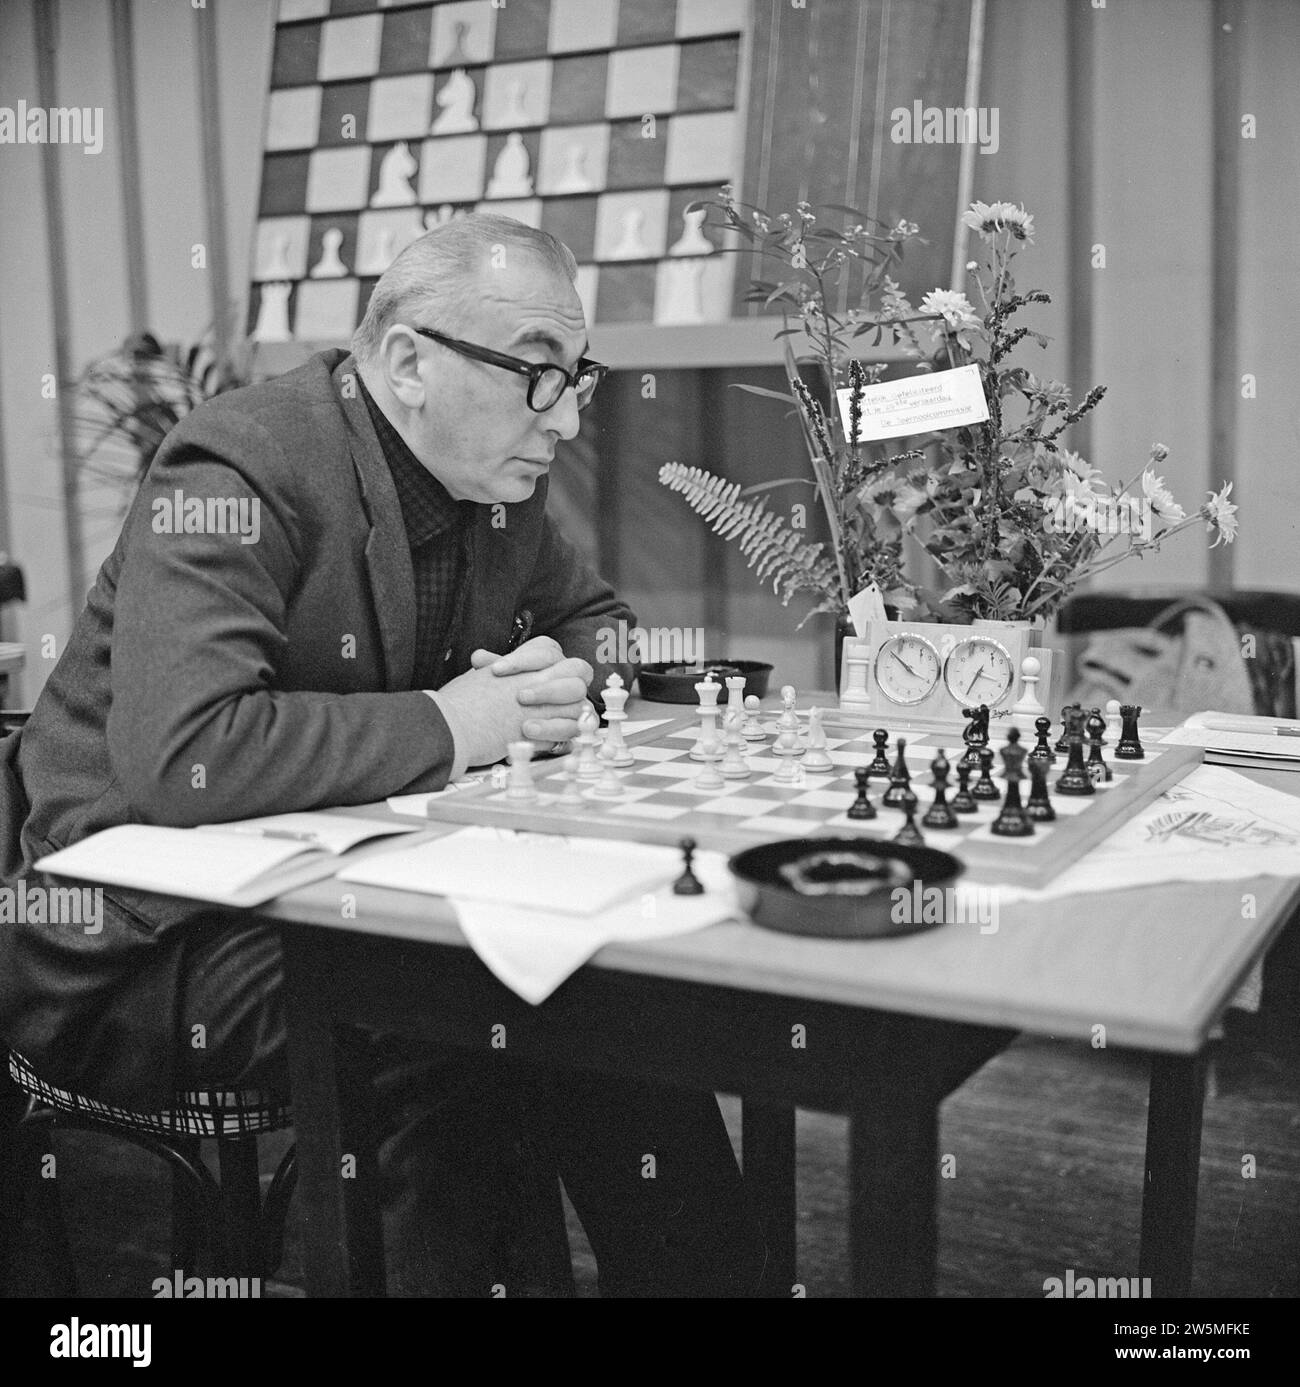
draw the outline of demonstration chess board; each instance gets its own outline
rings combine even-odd
[[[340,342],[352,335],[376,279],[409,241],[461,211],[492,210],[549,231],[570,247],[579,263],[577,286],[590,323],[723,322],[731,316],[734,256],[718,254],[721,238],[685,208],[739,179],[742,153],[741,54],[750,12],[747,0],[453,0],[412,4],[377,0],[279,0],[250,299],[249,333],[258,341]]]
[[[829,712],[823,721],[832,771],[804,774],[803,784],[783,784],[774,778],[782,760],[772,753],[777,731],[775,721],[767,721],[768,741],[750,744],[749,779],[728,781],[722,790],[699,790],[693,785],[702,765],[688,756],[699,734],[698,717],[672,717],[626,738],[635,766],[619,772],[624,792],[618,799],[596,797],[585,780],[581,807],[557,804],[565,784],[566,758],[532,763],[537,800],[515,801],[487,773],[477,782],[432,798],[426,813],[433,820],[551,833],[674,844],[691,836],[700,846],[730,853],[776,839],[829,835],[889,840],[904,823],[903,811],[879,806],[888,780],[873,775],[869,794],[879,816],[869,821],[850,820],[845,813],[857,794],[852,771],[873,761],[871,730],[836,723]],[[957,830],[922,829],[926,844],[955,854],[979,879],[1042,887],[1202,761],[1200,748],[1148,746],[1143,761],[1117,761],[1102,749],[1115,779],[1092,796],[1050,795],[1057,821],[1036,824],[1033,837],[1001,840],[989,831],[1000,805],[983,802],[977,815],[963,815]],[[955,766],[964,747],[950,735],[931,733],[908,737],[905,756],[918,800],[917,824],[932,801],[930,764],[941,746],[952,764],[948,799],[957,788]],[[1048,775],[1049,792],[1064,768],[1066,756],[1060,752]],[[994,781],[1003,792],[1000,757],[995,763]],[[994,735],[988,744],[996,753],[1006,742]],[[892,765],[896,748],[891,734],[888,754]],[[1021,782],[1022,801],[1029,793],[1028,778]]]

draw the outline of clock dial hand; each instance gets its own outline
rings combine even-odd
[[[964,696],[968,698],[973,689],[980,679],[986,677],[986,672],[982,666],[971,681],[967,688]]]
[[[896,651],[892,651],[893,656],[897,662],[901,665],[908,674],[915,678],[920,676],[906,663]]]

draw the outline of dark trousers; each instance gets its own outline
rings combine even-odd
[[[747,1204],[737,1164],[714,1096],[639,1081],[545,1071],[494,1055],[490,1060],[454,1057],[404,1037],[376,1036],[373,1055],[383,1128],[380,1157],[390,1294],[444,1296],[572,1295],[574,1289],[559,1183],[561,1179],[597,1257],[601,1295],[735,1297],[759,1294],[766,1258],[762,1229]],[[182,1081],[241,1087],[287,1088],[287,1062],[278,937],[269,927],[214,924],[187,931],[182,1035],[204,1034],[206,1047],[186,1050]]]

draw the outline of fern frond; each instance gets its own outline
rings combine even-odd
[[[748,565],[762,582],[771,581],[773,590],[786,606],[798,591],[819,593],[825,605],[818,610],[840,610],[840,581],[836,565],[823,555],[824,545],[803,543],[781,517],[767,510],[765,500],[741,501],[741,487],[696,467],[671,462],[660,469],[659,481],[677,493],[724,538],[737,541]]]

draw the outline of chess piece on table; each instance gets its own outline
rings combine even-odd
[[[888,776],[891,768],[886,751],[888,740],[888,732],[884,729],[875,729],[872,734],[872,738],[874,749],[874,756],[870,766],[872,774]]]
[[[1122,722],[1121,736],[1114,753],[1118,759],[1127,760],[1145,759],[1145,752],[1139,738],[1138,720],[1142,711],[1141,705],[1121,705],[1119,710]]]
[[[597,757],[597,750],[599,721],[594,709],[588,703],[583,709],[578,718],[579,734],[577,740],[579,748],[579,761],[578,776],[584,780],[593,780],[599,777],[601,770]]]
[[[916,824],[915,815],[918,804],[918,797],[908,785],[901,792],[898,806],[904,814],[905,821],[902,827],[893,837],[893,841],[901,845],[923,847],[925,839]]]
[[[557,800],[557,804],[566,807],[575,807],[583,805],[583,800],[579,770],[579,757],[576,752],[570,754],[566,759],[564,786],[562,792]]]
[[[518,801],[529,801],[538,799],[538,793],[533,783],[530,765],[534,752],[534,748],[531,742],[524,740],[508,743],[507,750],[509,765],[509,781],[506,791],[506,798]]]
[[[611,259],[647,259],[650,253],[643,236],[645,221],[645,211],[637,207],[630,207],[623,212],[621,220],[621,231],[618,241],[608,254]]]
[[[959,787],[952,800],[950,807],[958,814],[970,814],[978,812],[979,806],[969,787],[969,781],[973,768],[963,759],[956,765]]]
[[[634,759],[624,740],[622,726],[627,719],[625,707],[629,694],[620,675],[614,673],[608,677],[603,694],[607,727],[607,741],[613,746],[612,765],[624,768],[634,766]]]
[[[698,737],[689,754],[690,758],[697,761],[711,761],[721,759],[723,748],[717,733],[717,721],[720,711],[717,700],[722,689],[711,671],[700,681],[693,686],[699,701],[697,712],[701,724]]]
[[[1104,741],[1105,723],[1098,708],[1093,708],[1084,726],[1090,742],[1090,753],[1087,763],[1087,770],[1095,784],[1110,783],[1113,779],[1113,773],[1104,760],[1102,750]]]
[[[800,726],[795,706],[797,695],[793,686],[785,685],[781,691],[783,710],[778,720],[778,734],[772,749],[774,755],[785,757],[804,756],[806,747],[800,740]]]
[[[745,743],[740,730],[743,718],[739,704],[730,701],[724,722],[724,754],[720,767],[720,771],[724,778],[733,779],[748,778],[751,773],[744,756]]]
[[[750,695],[744,698],[744,706],[746,717],[741,729],[741,735],[748,742],[760,742],[766,740],[767,735],[759,719],[759,715],[761,708],[761,701],[756,695]]]
[[[870,767],[860,767],[854,770],[854,777],[856,788],[856,798],[846,811],[846,817],[856,820],[869,820],[877,818],[877,812],[869,798],[869,783],[872,772]]]
[[[1000,837],[1021,837],[1032,836],[1035,831],[1033,822],[1022,805],[1020,793],[1020,782],[1023,777],[1023,766],[1027,753],[1025,748],[1020,745],[1020,734],[1018,728],[1012,727],[1008,731],[1006,744],[1001,751],[1007,788],[1000,812],[990,827],[990,833]]]
[[[291,341],[292,337],[289,321],[288,301],[293,285],[287,282],[261,284],[258,317],[251,336],[253,341],[263,343]]]
[[[406,141],[399,141],[384,155],[380,165],[379,182],[369,204],[372,208],[385,207],[412,206],[417,203],[416,193],[410,181],[418,170],[418,164]]]
[[[514,199],[531,197],[533,190],[530,156],[521,132],[511,131],[507,136],[505,144],[497,156],[486,192],[488,198],[510,198]]]
[[[434,135],[473,133],[479,129],[479,123],[473,112],[477,91],[473,80],[463,68],[457,68],[436,96],[436,103],[441,109],[429,130]]]
[[[626,790],[616,768],[615,759],[618,750],[608,727],[598,754],[598,760],[600,767],[600,778],[592,789],[592,794],[604,798],[621,797]]]
[[[977,751],[980,775],[971,790],[972,797],[978,801],[996,801],[1001,799],[1001,794],[993,781],[991,773],[994,762],[994,752],[986,746]]]
[[[782,711],[778,719],[777,726],[781,729],[791,729],[798,733],[800,725],[796,709],[797,693],[793,685],[783,685],[780,694],[782,705]]]
[[[310,277],[316,279],[345,277],[348,273],[348,269],[341,259],[340,250],[344,238],[342,230],[334,226],[325,230],[322,236],[322,254],[316,265],[310,269]]]
[[[956,814],[947,801],[946,791],[950,770],[950,765],[942,748],[931,763],[932,781],[934,789],[934,801],[921,820],[925,828],[943,829],[957,828],[959,822]]]
[[[1051,719],[1045,716],[1040,716],[1035,721],[1035,728],[1037,739],[1035,747],[1029,752],[1029,761],[1043,761],[1046,765],[1054,764],[1056,758],[1049,741],[1051,726]]]
[[[963,717],[968,719],[968,724],[962,735],[966,748],[962,760],[973,766],[980,764],[980,751],[989,745],[989,734],[990,710],[988,705],[982,704],[975,708],[965,708],[961,710]]]
[[[1027,763],[1030,777],[1031,787],[1030,796],[1025,806],[1025,811],[1031,821],[1038,822],[1055,821],[1056,815],[1050,801],[1048,790],[1048,762],[1041,759],[1029,759]]]
[[[1120,740],[1122,733],[1122,720],[1120,712],[1121,705],[1117,699],[1110,699],[1105,706],[1105,716],[1108,744],[1115,745]]]
[[[1075,796],[1092,795],[1096,793],[1096,787],[1085,766],[1083,751],[1084,734],[1083,730],[1084,716],[1081,708],[1077,705],[1066,710],[1067,734],[1067,764],[1055,786],[1055,793]]]
[[[903,792],[910,787],[910,774],[905,758],[906,740],[901,737],[897,739],[895,761],[889,772],[889,785],[882,799],[882,805],[889,807],[897,807],[901,805]]]
[[[1063,706],[1061,715],[1062,727],[1061,736],[1054,748],[1057,753],[1067,753],[1069,749],[1069,715],[1074,709],[1081,708],[1081,705],[1075,704]]]
[[[674,895],[689,896],[704,894],[704,887],[695,875],[693,869],[693,861],[696,844],[694,838],[687,837],[680,840],[680,849],[683,853],[684,869],[681,875],[673,884],[672,891]]]
[[[694,210],[685,210],[682,215],[683,227],[683,235],[669,248],[668,255],[675,257],[707,256],[714,253],[715,248],[702,229],[707,213],[707,207],[701,207]]]
[[[834,765],[826,749],[826,737],[822,726],[823,710],[815,706],[809,713],[807,742],[802,764],[803,770],[811,772],[822,772],[832,770]]]
[[[1041,661],[1035,656],[1026,656],[1021,663],[1022,694],[1013,706],[1011,711],[1013,715],[1022,715],[1034,718],[1045,710],[1036,693],[1042,667]]]

